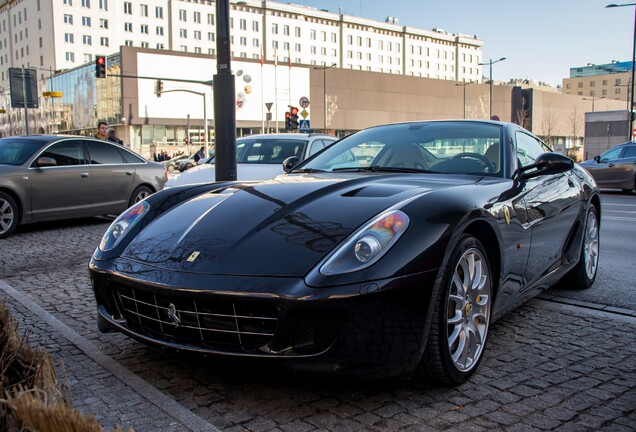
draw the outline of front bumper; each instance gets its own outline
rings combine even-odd
[[[182,272],[169,272],[128,260],[117,259],[105,261],[91,260],[90,271],[102,329],[105,322],[120,331],[144,343],[209,354],[275,359],[288,367],[309,372],[330,372],[369,377],[410,375],[419,362],[426,339],[431,294],[436,272],[430,271],[397,278],[326,288],[311,288],[298,278],[248,277],[205,275]]]

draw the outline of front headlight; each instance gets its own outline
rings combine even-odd
[[[380,215],[358,230],[330,256],[320,268],[320,274],[329,275],[347,273],[363,269],[372,265],[384,255],[401,236],[407,228],[410,222],[409,217],[403,212],[399,210],[393,210]]]
[[[148,211],[150,207],[147,201],[140,201],[140,202],[131,207],[119,216],[109,227],[103,237],[98,248],[102,251],[107,251],[113,249],[132,228],[137,222],[141,220]]]

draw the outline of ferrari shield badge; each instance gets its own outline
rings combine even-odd
[[[194,262],[200,254],[200,252],[199,251],[195,251],[187,258],[187,262]]]

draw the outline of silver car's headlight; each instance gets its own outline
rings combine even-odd
[[[397,241],[406,230],[410,222],[409,217],[403,212],[399,210],[391,210],[380,215],[359,229],[345,242],[333,252],[320,268],[320,273],[327,275],[332,275],[353,272],[370,266],[380,259]]]
[[[131,207],[119,216],[109,227],[103,237],[98,248],[102,251],[107,251],[113,249],[119,243],[126,233],[130,231],[135,224],[139,222],[148,211],[150,207],[147,201],[140,201],[140,202]]]

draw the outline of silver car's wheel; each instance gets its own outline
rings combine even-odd
[[[476,369],[482,357],[487,340],[493,296],[492,279],[488,257],[482,244],[472,235],[463,235],[454,247],[444,268],[443,273],[436,283],[432,320],[425,352],[420,365],[420,372],[429,379],[445,384],[455,385],[464,382]]]
[[[129,206],[131,206],[141,201],[152,194],[153,192],[149,187],[145,186],[139,186],[133,193],[131,197],[129,202]]]
[[[19,210],[14,200],[7,194],[3,192],[0,192],[0,238],[5,238],[12,234],[18,224],[19,216]]]

